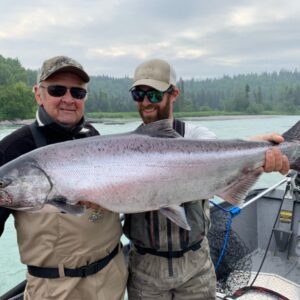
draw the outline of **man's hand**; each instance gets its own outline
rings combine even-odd
[[[87,201],[79,201],[77,204],[85,206],[88,210],[90,208],[92,209],[96,209],[94,210],[101,208],[100,206],[94,203]]]
[[[265,159],[265,163],[263,167],[263,171],[267,173],[271,172],[275,172],[277,171],[281,173],[283,175],[287,174],[290,168],[290,165],[287,156],[282,154],[280,150],[276,147],[271,147],[273,148],[268,149],[266,153]],[[280,143],[284,141],[284,138],[280,135],[276,133],[269,133],[271,134],[267,134],[255,136],[250,138],[250,140],[257,141],[267,141],[279,144]]]
[[[267,141],[272,142],[278,144],[283,142],[284,140],[284,139],[280,134],[276,133],[271,133],[267,134],[263,134],[255,136],[249,138],[249,140],[256,141]]]
[[[290,168],[289,160],[288,159],[286,155],[283,155],[279,149],[275,147],[274,147],[267,150],[265,158],[265,163],[263,168],[265,172],[269,173],[270,172],[278,171],[279,172],[283,175],[287,174]]]

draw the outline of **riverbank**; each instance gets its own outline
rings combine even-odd
[[[255,119],[262,119],[278,117],[278,115],[225,115],[203,116],[193,117],[181,115],[178,119],[188,120],[203,121],[224,120]],[[139,116],[130,117],[126,116],[125,118],[115,117],[111,117],[94,118],[86,117],[87,121],[94,123],[116,124],[125,123],[129,121],[135,120],[139,118]],[[27,119],[23,120],[19,119],[9,120],[0,121],[0,126],[15,126],[28,125],[32,123],[35,119]]]
[[[6,120],[0,121],[0,125],[3,126],[14,126],[27,125],[31,124],[34,120],[35,119],[26,119],[24,120],[18,119],[14,120]]]

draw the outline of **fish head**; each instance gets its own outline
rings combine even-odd
[[[45,203],[52,186],[50,181],[47,175],[42,168],[40,168],[37,162],[30,158],[22,158],[11,161],[0,168],[0,206],[18,210],[37,210],[43,207]]]

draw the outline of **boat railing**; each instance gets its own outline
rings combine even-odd
[[[270,187],[266,189],[259,193],[255,196],[242,205],[241,204],[240,209],[243,209],[253,203],[278,187],[286,183],[287,187],[286,189],[292,194],[296,191],[300,191],[299,187],[295,184],[295,179],[298,173],[296,171],[292,170],[291,170],[284,179],[283,179],[277,183]]]

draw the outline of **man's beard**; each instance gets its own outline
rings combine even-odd
[[[166,99],[166,105],[163,107],[158,106],[160,105],[151,104],[146,107],[139,107],[139,113],[144,123],[146,124],[160,120],[165,119],[169,119],[171,111],[170,110],[170,106],[171,102],[169,98]],[[155,108],[156,110],[156,114],[151,116],[146,115],[146,117],[143,113],[143,110],[147,108]]]

